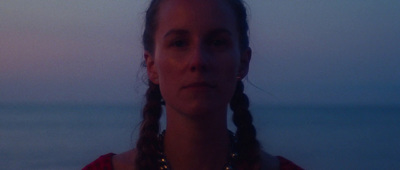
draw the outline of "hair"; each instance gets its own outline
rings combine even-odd
[[[158,169],[157,165],[158,153],[158,135],[160,132],[160,125],[159,120],[162,113],[162,107],[163,101],[159,86],[148,80],[149,87],[146,93],[146,103],[143,109],[142,114],[143,119],[141,125],[139,136],[136,147],[138,154],[136,158],[136,168],[139,169],[153,170]],[[244,91],[244,86],[241,80],[237,82],[237,83],[235,92],[230,102],[230,107],[233,112],[233,121],[237,128],[236,134],[237,140],[237,150],[239,156],[236,165],[245,169],[254,169],[260,160],[260,145],[256,137],[256,130],[252,123],[252,117],[249,109],[249,100]],[[145,50],[151,53],[154,53],[155,43],[155,33],[158,25],[157,24],[158,17],[157,16],[162,0],[152,0],[146,12],[145,25],[142,42]],[[239,34],[239,47],[242,51],[249,48],[249,43],[247,15],[246,9],[242,0],[226,0],[233,10],[236,17],[237,27]],[[143,67],[147,67],[144,63]]]

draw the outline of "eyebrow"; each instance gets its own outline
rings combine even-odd
[[[216,35],[221,34],[225,34],[232,35],[232,33],[228,30],[224,28],[216,28],[218,29],[214,29],[207,33],[207,35],[215,36]],[[189,31],[182,29],[171,29],[171,30],[167,32],[164,36],[164,38],[168,36],[173,34],[178,35],[185,35],[189,34]]]
[[[216,29],[215,29],[209,32],[208,35],[214,36],[220,34],[227,34],[231,36],[232,34],[230,31],[224,28],[218,28]]]
[[[189,31],[181,29],[173,29],[169,31],[164,35],[164,38],[168,36],[173,34],[178,35],[185,35],[189,34]]]

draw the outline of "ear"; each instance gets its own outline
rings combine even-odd
[[[150,81],[155,84],[159,84],[158,77],[157,68],[156,70],[154,58],[150,52],[146,51],[144,53],[145,62],[146,64],[147,74]]]
[[[242,79],[248,74],[249,68],[249,64],[251,59],[252,51],[250,47],[249,47],[243,51],[241,55],[240,61],[240,65],[238,74],[238,78],[239,76],[241,80]]]

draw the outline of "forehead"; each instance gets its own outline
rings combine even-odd
[[[199,32],[208,31],[212,29],[221,28],[228,30],[234,33],[236,30],[236,21],[235,17],[234,12],[227,2],[224,0],[166,0],[161,3],[158,15],[158,33],[162,33],[167,31],[171,29],[185,29],[191,32]]]

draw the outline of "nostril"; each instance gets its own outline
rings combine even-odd
[[[195,70],[196,72],[196,67],[194,66],[193,65],[190,69],[190,71],[194,72]]]
[[[200,65],[202,66],[192,66],[190,67],[190,71],[193,72],[200,71],[201,72],[206,71],[206,66],[204,65]]]

